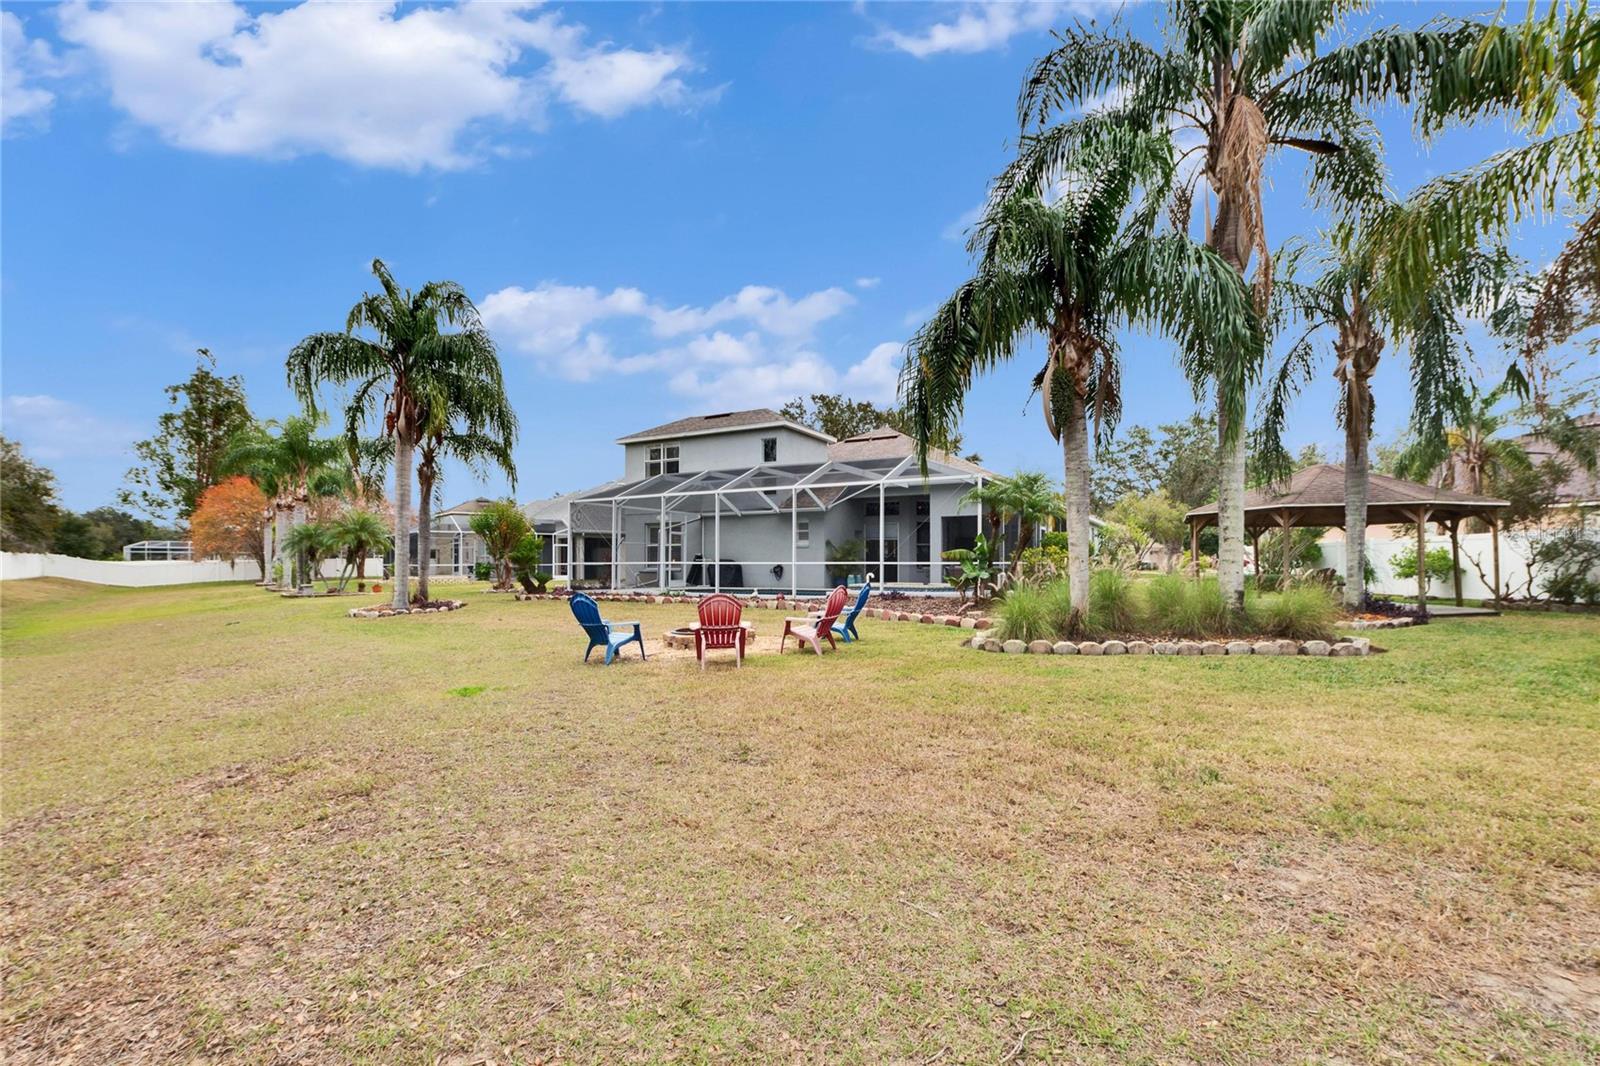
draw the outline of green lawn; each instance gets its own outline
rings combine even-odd
[[[3,585],[3,1048],[7,1062],[211,1061],[576,1062],[1594,1062],[1600,1046],[1600,618],[1564,615],[1469,619],[1374,635],[1390,652],[1367,659],[1009,657],[970,652],[945,628],[863,621],[864,642],[824,657],[762,655],[701,674],[690,659],[581,665],[582,642],[565,606],[470,593],[466,612],[363,623],[342,617],[353,600],[292,602],[243,586],[128,592],[33,580]],[[606,605],[656,634],[693,616],[690,607]]]

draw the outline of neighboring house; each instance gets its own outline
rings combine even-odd
[[[490,557],[482,539],[469,528],[472,517],[492,502],[489,498],[478,497],[433,513],[431,525],[429,574],[471,577],[479,561],[488,562]],[[410,534],[410,558],[417,559],[419,544],[418,532],[414,527]],[[392,550],[385,560],[391,570],[393,565]]]
[[[935,449],[929,452],[926,475],[919,469],[912,440],[887,427],[841,441],[763,408],[682,419],[621,437],[623,478],[594,488],[531,503],[524,510],[546,541],[546,566],[556,578],[613,588],[815,590],[877,574],[880,584],[944,588],[941,552],[971,545],[980,527],[980,508],[957,503],[964,493],[996,475],[973,463]]]
[[[1533,464],[1540,465],[1552,459],[1560,462],[1568,469],[1568,476],[1556,492],[1557,506],[1574,510],[1585,524],[1593,528],[1600,520],[1600,475],[1587,472],[1570,456],[1562,452],[1548,441],[1531,435],[1519,436],[1518,441]],[[1588,430],[1590,434],[1600,434],[1600,412],[1576,418],[1577,424]]]

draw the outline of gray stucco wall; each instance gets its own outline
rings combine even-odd
[[[827,442],[787,427],[773,426],[678,438],[672,441],[630,443],[625,445],[625,479],[637,480],[646,476],[645,467],[648,449],[655,444],[678,443],[680,472],[695,472],[703,470],[743,470],[763,464],[762,438],[777,438],[777,464],[818,463],[827,460]]]

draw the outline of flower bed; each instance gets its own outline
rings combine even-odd
[[[1222,656],[1258,655],[1271,656],[1356,657],[1372,654],[1372,644],[1366,637],[1342,638],[1335,641],[1278,639],[1258,640],[1204,641],[1182,640],[1177,641],[1117,640],[1073,642],[1037,640],[1030,642],[1015,640],[1002,641],[981,630],[963,644],[974,649],[995,653],[1104,656],[1133,655]]]
[[[347,613],[350,618],[367,619],[384,618],[397,616],[446,612],[464,609],[467,605],[466,601],[458,600],[437,600],[414,604],[407,608],[396,608],[387,604],[361,608],[353,608]]]

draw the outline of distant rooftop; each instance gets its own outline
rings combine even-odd
[[[831,443],[833,438],[809,427],[786,418],[778,412],[768,407],[688,417],[617,438],[617,444],[698,435],[768,426],[782,426]]]
[[[829,445],[828,453],[831,460],[848,463],[872,459],[905,458],[915,455],[915,442],[907,435],[886,425]],[[929,460],[953,467],[961,471],[991,477],[995,475],[974,463],[939,449],[930,447],[928,453]]]

